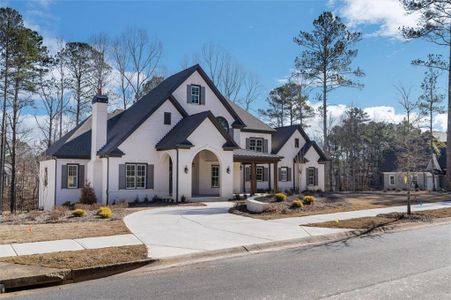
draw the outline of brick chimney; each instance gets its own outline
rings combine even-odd
[[[108,116],[107,110],[108,98],[106,95],[102,95],[102,91],[99,89],[96,96],[93,97],[92,102],[92,125],[91,148],[91,159],[95,159],[97,155],[97,151],[105,145],[107,140],[107,122]]]

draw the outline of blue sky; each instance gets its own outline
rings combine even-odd
[[[301,30],[309,31],[312,27],[312,22],[323,10],[331,10],[340,15],[349,26],[364,33],[364,39],[358,44],[359,54],[353,65],[363,68],[367,76],[360,80],[365,86],[362,90],[354,89],[341,89],[333,92],[330,96],[330,104],[356,105],[363,108],[385,106],[394,108],[397,114],[401,113],[396,101],[396,94],[392,84],[399,83],[415,87],[414,95],[417,96],[424,69],[410,65],[411,59],[424,57],[431,52],[438,53],[446,51],[423,41],[406,42],[400,39],[396,29],[404,17],[396,0],[384,0],[276,1],[125,1],[0,1],[2,5],[12,6],[22,13],[27,23],[40,31],[50,44],[58,36],[67,41],[86,41],[93,33],[104,32],[112,37],[130,26],[145,28],[150,34],[158,37],[163,42],[163,57],[162,62],[168,75],[179,70],[182,59],[193,55],[207,42],[217,43],[226,49],[248,70],[257,74],[262,82],[264,91],[260,100],[254,104],[253,110],[264,106],[264,95],[290,73],[294,65],[293,61],[299,52],[298,46],[293,43],[293,37]],[[442,79],[445,88],[445,73]],[[409,18],[405,17],[406,22],[412,22]],[[441,123],[436,125],[440,129]]]

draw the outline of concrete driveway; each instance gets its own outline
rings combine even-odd
[[[332,229],[308,227],[302,227],[297,224],[290,224],[276,221],[267,221],[244,217],[228,213],[229,208],[234,204],[229,202],[211,202],[204,206],[191,206],[164,208],[155,208],[134,213],[125,217],[124,221],[134,235],[150,248],[149,257],[156,258],[162,258],[211,250],[215,250],[268,242],[286,240],[346,231],[342,229]]]

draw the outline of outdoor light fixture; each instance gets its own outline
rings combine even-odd
[[[185,166],[184,171],[187,175],[189,170],[188,168],[189,167]]]
[[[227,167],[226,171],[229,175],[230,173],[230,167]]]

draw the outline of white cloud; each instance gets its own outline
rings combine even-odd
[[[338,7],[338,13],[346,19],[351,27],[358,27],[364,25],[373,25],[377,27],[376,31],[369,33],[369,35],[395,38],[402,39],[400,28],[403,26],[415,26],[418,19],[418,14],[407,14],[399,0],[335,0],[328,3],[334,7]]]
[[[437,130],[445,132],[447,131],[447,127],[448,117],[447,113],[442,113],[444,114],[439,114],[435,116],[435,120],[433,124],[433,125]]]

